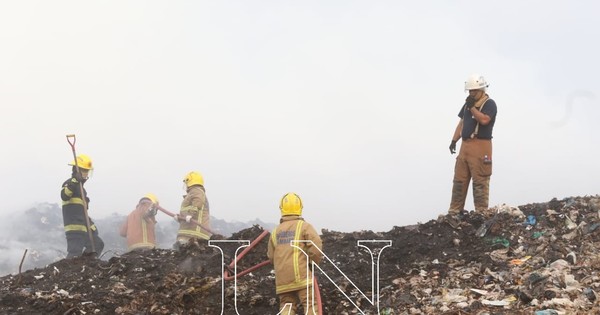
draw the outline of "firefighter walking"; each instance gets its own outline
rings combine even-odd
[[[291,304],[292,308],[290,314],[296,314],[297,305],[301,303],[306,314],[317,314],[316,308],[312,294],[312,282],[311,262],[319,263],[321,260],[322,240],[313,227],[301,217],[303,206],[300,197],[294,193],[287,193],[282,198],[280,202],[281,219],[279,225],[272,231],[268,246],[267,256],[274,266],[275,272],[276,292],[280,301],[280,311],[284,310],[285,304]],[[311,242],[302,242],[291,244],[293,240],[298,241],[302,240]],[[308,260],[304,254],[308,255]]]
[[[177,240],[174,247],[188,243],[191,239],[202,239],[206,240],[210,239],[210,219],[209,204],[205,192],[203,176],[199,172],[194,171],[187,173],[183,180],[187,194],[185,195],[180,208],[180,213],[173,217],[180,225],[177,235]],[[195,223],[192,219],[198,222],[201,226]],[[207,228],[203,230],[202,226]]]
[[[488,209],[489,197],[489,183],[492,172],[492,134],[497,112],[497,105],[486,92],[489,85],[481,75],[474,74],[469,77],[465,83],[465,91],[468,91],[469,95],[458,113],[460,120],[453,135],[449,149],[452,155],[456,152],[456,144],[461,139],[462,143],[455,164],[451,202],[448,213],[452,215],[459,215],[464,209],[469,183],[473,179],[473,194],[475,210],[480,212]]]

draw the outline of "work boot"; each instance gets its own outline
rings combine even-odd
[[[440,223],[446,223],[452,227],[453,229],[457,229],[461,227],[460,226],[461,220],[459,215],[457,214],[450,214],[446,215],[441,215],[439,216],[437,221]]]
[[[446,223],[448,223],[452,228],[456,229],[460,228],[461,220],[462,219],[458,216],[460,215],[449,215],[447,216],[446,217]]]

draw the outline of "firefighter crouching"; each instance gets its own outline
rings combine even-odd
[[[322,240],[313,227],[301,217],[303,205],[299,196],[294,193],[287,193],[280,201],[281,218],[280,223],[272,232],[268,245],[268,258],[274,265],[276,281],[276,292],[280,301],[280,311],[284,310],[285,304],[292,304],[291,314],[296,314],[298,303],[302,304],[306,314],[316,314],[316,308],[312,294],[312,270],[310,262],[314,262],[318,264],[321,260]],[[312,242],[306,242],[294,243],[298,248],[291,245],[291,240],[303,240]],[[308,256],[308,262],[306,258],[305,252]]]
[[[156,247],[155,227],[157,221],[155,218],[157,211],[157,207],[159,203],[157,197],[153,194],[149,193],[140,199],[135,209],[130,213],[121,227],[119,234],[127,240],[128,251],[139,250],[152,249]]]

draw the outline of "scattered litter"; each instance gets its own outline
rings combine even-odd
[[[595,290],[600,286],[600,217],[600,196],[570,198],[516,207],[500,206],[485,213],[469,212],[461,215],[461,229],[453,229],[450,225],[433,220],[410,228],[396,227],[387,232],[364,231],[348,233],[322,230],[324,252],[332,263],[319,265],[331,280],[317,272],[324,314],[360,314],[344,295],[365,309],[365,314],[375,314],[376,310],[353,285],[368,293],[373,283],[371,272],[375,269],[381,278],[378,284],[381,314],[391,315],[428,314],[530,314],[541,315],[600,314],[600,307]],[[46,267],[22,272],[20,284],[15,276],[0,277],[0,309],[8,314],[192,314],[218,314],[221,310],[221,283],[225,284],[225,297],[224,313],[234,313],[233,297],[235,291],[233,281],[224,281],[222,259],[227,266],[235,255],[236,246],[220,251],[203,242],[182,246],[179,250],[157,249],[145,252],[132,252],[101,261],[87,256],[60,260]],[[274,287],[273,267],[269,266],[251,272],[237,281],[237,303],[240,314],[276,314],[278,303]],[[266,260],[266,237],[238,263],[238,270],[245,270]],[[357,240],[390,240],[393,246],[374,256],[357,246]],[[252,240],[263,231],[256,226],[234,234],[229,240]],[[482,238],[476,236],[477,231],[492,213],[498,216]],[[335,266],[345,273],[347,279],[335,271]],[[373,262],[379,263],[376,270]]]
[[[483,296],[488,294],[488,291],[484,290],[470,288],[472,289],[470,289],[471,291]]]
[[[528,215],[525,222],[524,223],[525,225],[529,225],[532,226],[536,225],[537,220],[535,215]]]
[[[531,256],[526,256],[520,259],[514,259],[510,260],[509,264],[512,265],[520,265],[522,264],[531,258]]]
[[[510,302],[504,300],[496,301],[498,300],[494,301],[484,299],[480,301],[483,305],[496,306],[506,306],[510,305]]]

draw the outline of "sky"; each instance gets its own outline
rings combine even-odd
[[[225,220],[278,222],[278,201],[284,193],[294,191],[303,198],[305,219],[319,229],[342,231],[372,230],[380,231],[434,219],[448,210],[455,157],[448,148],[465,97],[464,82],[471,73],[480,73],[490,82],[489,94],[499,107],[494,133],[494,168],[490,186],[490,205],[507,204],[512,206],[599,193],[600,80],[600,43],[599,3],[590,1],[101,1],[0,1],[0,142],[2,149],[0,164],[1,217],[47,202],[60,203],[60,186],[70,175],[71,150],[65,135],[76,134],[76,152],[91,156],[96,169],[86,185],[90,198],[89,213],[92,218],[130,212],[144,193],[156,193],[163,207],[177,213],[184,193],[181,178],[192,169],[203,173],[212,215]],[[473,209],[471,196],[465,208]]]

